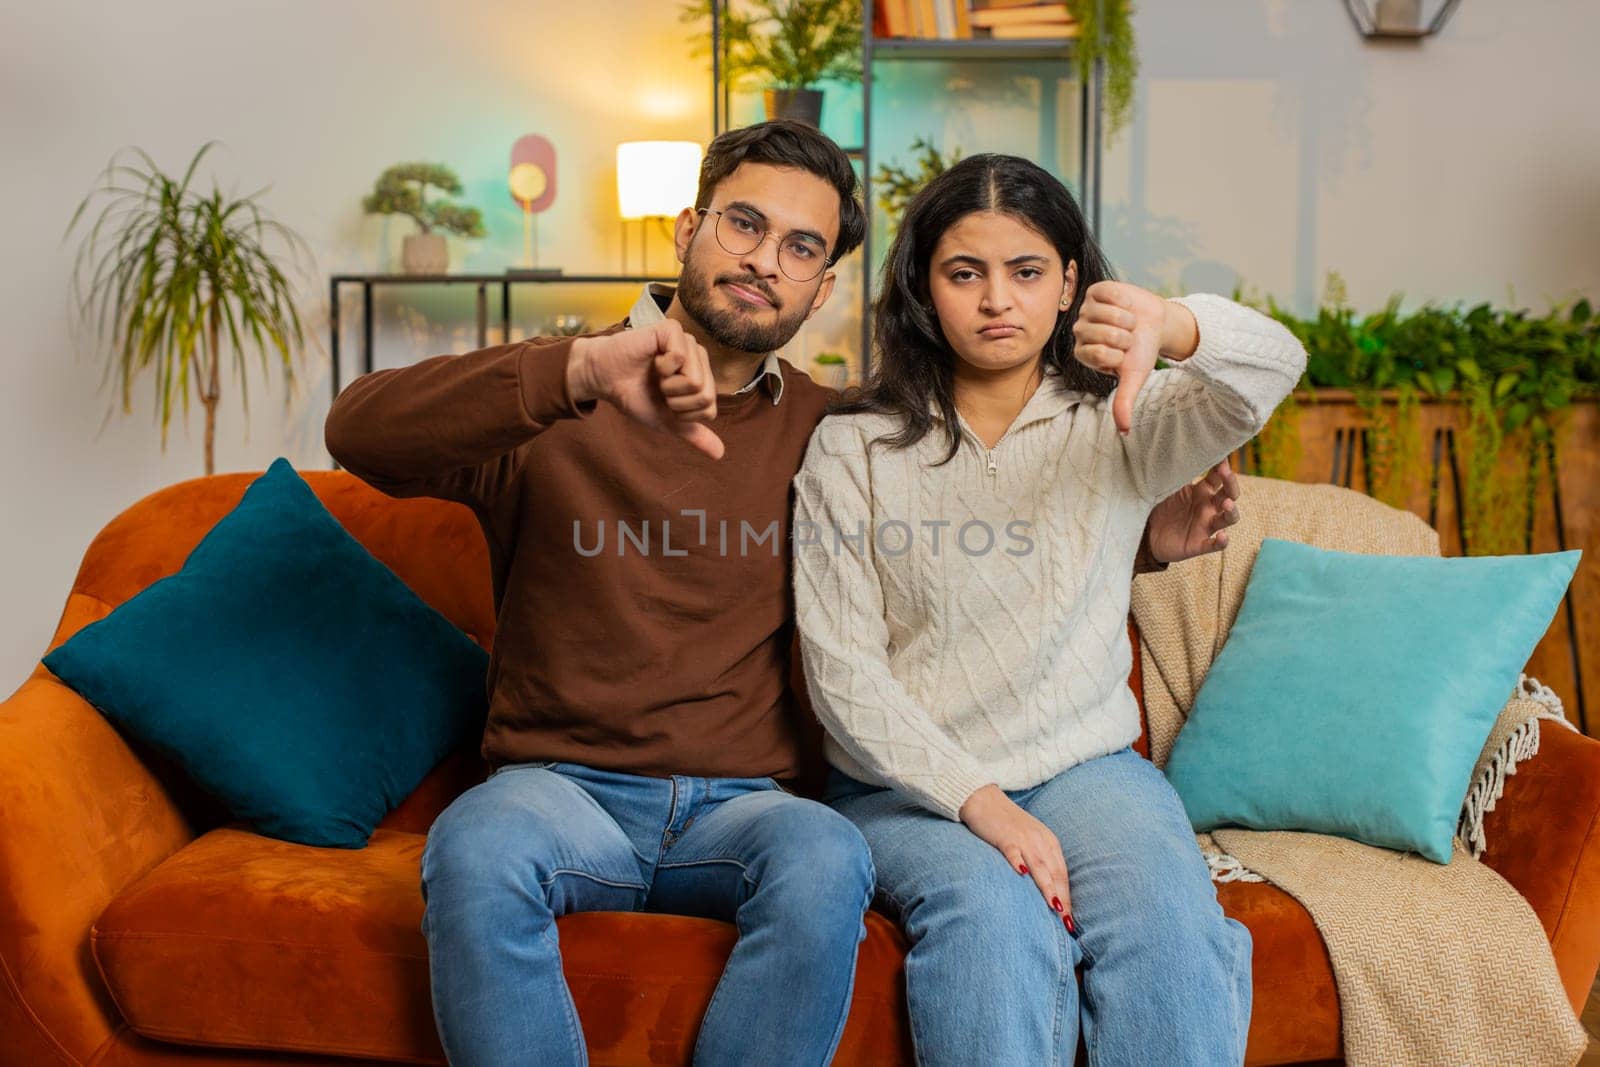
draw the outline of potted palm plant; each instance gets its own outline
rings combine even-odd
[[[215,142],[209,142],[196,153],[180,180],[164,174],[147,153],[135,148],[136,160],[123,163],[121,151],[107,165],[100,184],[83,199],[66,228],[68,237],[83,221],[92,202],[104,204],[78,250],[72,292],[86,322],[111,341],[104,381],[115,376],[123,412],[131,412],[132,383],[146,368],[155,368],[157,413],[163,451],[176,397],[187,415],[192,389],[205,409],[204,473],[214,474],[214,438],[225,354],[230,353],[248,419],[247,350],[254,348],[267,375],[270,363],[280,368],[289,387],[294,383],[294,360],[305,341],[288,280],[268,246],[279,245],[294,260],[310,255],[303,241],[289,229],[267,217],[259,199],[266,189],[235,199],[215,187],[206,195],[190,187],[198,165]]]
[[[725,79],[734,90],[764,89],[767,118],[793,118],[819,126],[823,94],[818,84],[826,80],[855,84],[862,79],[862,0],[751,0],[743,11],[735,11],[731,2],[722,4],[722,38],[725,50]],[[695,22],[711,17],[711,0],[691,0],[681,8],[681,21]],[[709,53],[709,33],[697,39],[698,54]]]

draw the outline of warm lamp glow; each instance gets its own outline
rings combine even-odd
[[[692,206],[697,190],[702,148],[694,142],[644,141],[619,144],[617,151],[618,197],[622,219],[633,219],[677,215],[683,208]]]
[[[548,179],[544,170],[534,163],[518,163],[510,172],[508,179],[509,188],[514,198],[521,204],[530,204],[540,198],[548,187]]]

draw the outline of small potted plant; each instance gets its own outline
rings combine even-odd
[[[835,352],[824,352],[817,355],[812,362],[819,368],[818,378],[821,384],[837,390],[843,390],[848,383],[849,369],[848,361],[843,355]]]
[[[722,39],[725,50],[724,78],[733,90],[764,89],[767,118],[792,118],[819,127],[823,94],[818,84],[827,79],[855,85],[862,80],[862,0],[750,0],[747,13],[734,12],[731,2],[722,4]],[[710,18],[710,0],[691,0],[681,8],[681,21],[692,22]],[[709,53],[709,34],[698,38],[697,53]]]
[[[402,269],[409,274],[442,274],[449,270],[449,255],[444,233],[453,233],[461,237],[476,238],[486,236],[479,210],[440,199],[427,200],[426,190],[431,186],[448,195],[460,195],[463,186],[454,172],[442,165],[423,163],[404,163],[390,167],[379,177],[372,192],[362,199],[362,207],[366,214],[397,214],[411,217],[420,227],[422,232],[405,237],[402,249]]]

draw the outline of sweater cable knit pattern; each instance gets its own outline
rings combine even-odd
[[[961,447],[948,465],[936,466],[948,445],[941,426],[910,449],[896,450],[877,440],[898,427],[882,415],[829,416],[819,424],[795,481],[794,543],[796,610],[810,699],[827,732],[825,747],[830,763],[859,780],[898,788],[932,811],[954,820],[970,794],[990,782],[1008,790],[1034,786],[1081,762],[1120,750],[1138,739],[1138,706],[1127,684],[1132,661],[1126,625],[1134,560],[1150,508],[1255,436],[1302,375],[1306,352],[1285,326],[1223,297],[1203,294],[1180,298],[1199,324],[1199,347],[1188,359],[1151,374],[1135,400],[1131,432],[1123,439],[1112,420],[1112,400],[1066,389],[1055,375],[1045,380],[992,451],[961,421]]]

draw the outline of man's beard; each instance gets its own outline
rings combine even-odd
[[[717,307],[713,302],[713,284],[704,273],[692,267],[692,256],[680,277],[676,295],[683,307],[711,338],[726,349],[751,353],[767,353],[781,348],[790,341],[805,321],[808,303],[802,303],[797,311],[786,317],[775,295],[766,284],[748,275],[726,275],[714,281],[737,284],[760,293],[770,301],[778,312],[776,320],[769,323],[757,320],[756,316],[764,314],[759,308],[747,313]]]

